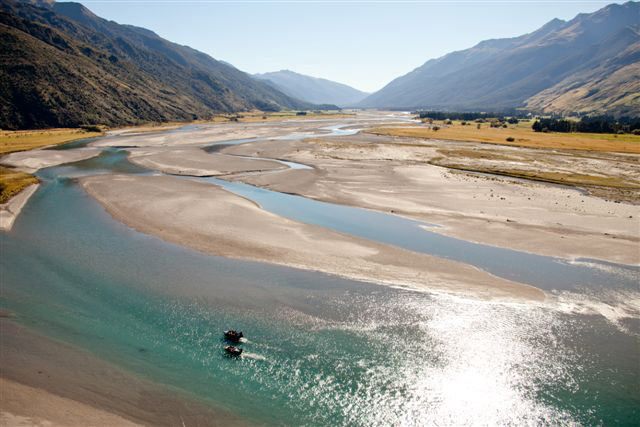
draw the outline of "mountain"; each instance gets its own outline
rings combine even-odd
[[[394,80],[382,89],[363,100],[358,106],[385,108],[471,109],[492,111],[521,107],[550,112],[578,112],[640,115],[640,75],[638,71],[640,60],[640,3],[630,1],[624,4],[611,4],[591,14],[580,14],[568,22],[554,19],[536,31],[519,37],[484,41],[469,49],[455,52],[428,61],[411,72]]]
[[[258,79],[267,80],[271,82],[279,89],[290,96],[313,103],[320,104],[335,104],[342,107],[352,106],[365,98],[368,94],[346,85],[329,80],[300,74],[287,70],[253,75]]]
[[[39,0],[24,1],[0,0],[0,128],[8,129],[76,126],[82,124],[97,124],[118,125],[149,121],[184,120],[210,117],[213,113],[255,109],[272,111],[284,108],[299,109],[317,108],[308,102],[297,100],[235,68],[194,49],[167,41],[150,30],[129,25],[122,25],[100,18],[79,3],[56,3]]]

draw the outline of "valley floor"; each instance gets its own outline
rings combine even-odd
[[[298,194],[320,200],[369,208],[438,224],[432,231],[472,241],[567,259],[592,258],[627,264],[640,264],[640,223],[639,192],[637,171],[640,155],[533,149],[504,146],[487,146],[479,143],[403,138],[361,133],[357,135],[307,139],[301,142],[272,142],[240,145],[226,149],[224,153],[294,160],[314,167],[307,170],[290,170],[279,174],[239,175],[233,179],[279,191]],[[519,176],[553,174],[560,175],[579,174],[599,177],[604,182],[608,180],[620,185],[614,187],[583,185],[555,185],[537,180],[505,176],[509,170],[517,170]]]
[[[206,253],[325,272],[360,280],[464,294],[477,297],[537,301],[545,298],[544,292],[532,286],[503,279],[466,264],[367,240],[274,215],[253,202],[210,183],[196,182],[194,177],[212,176],[323,201],[369,209],[429,223],[429,231],[469,241],[575,261],[584,258],[640,266],[640,183],[637,173],[639,154],[529,148],[378,134],[349,132],[376,127],[381,123],[408,123],[410,116],[384,113],[361,113],[357,116],[321,120],[217,124],[185,129],[116,132],[84,148],[60,151],[38,150],[7,155],[0,163],[30,172],[45,167],[95,157],[106,147],[126,147],[131,163],[155,171],[145,175],[107,174],[81,178],[82,187],[116,219],[138,230]],[[191,421],[220,419],[222,424],[240,422],[227,414],[211,416],[195,402],[191,407],[119,372],[111,384],[95,383],[95,372],[112,369],[70,349],[40,337],[3,317],[2,387],[3,391],[1,423],[15,425],[50,422],[54,425],[78,425],[77,420],[87,416],[111,424],[166,422],[173,425],[190,416]],[[127,405],[127,400],[153,402],[158,412],[140,413],[140,405]],[[215,141],[241,140],[242,144],[221,146],[218,152],[203,151]],[[572,185],[554,185],[549,177],[575,175]],[[50,407],[54,404],[67,408],[70,415],[64,417]],[[96,386],[82,394],[83,380]],[[282,160],[308,166],[288,168]],[[85,370],[69,372],[80,365]],[[26,192],[18,202],[26,203]]]

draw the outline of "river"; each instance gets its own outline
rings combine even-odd
[[[2,234],[1,307],[16,314],[17,321],[46,335],[74,345],[146,379],[179,388],[218,407],[236,412],[252,422],[270,425],[456,425],[539,424],[633,425],[640,418],[639,357],[640,317],[632,303],[638,300],[638,268],[581,260],[575,263],[452,239],[420,228],[421,223],[377,212],[319,202],[211,178],[200,178],[252,199],[273,213],[373,240],[470,263],[495,274],[543,288],[550,297],[543,303],[500,303],[358,282],[319,273],[206,255],[137,232],[112,219],[77,183],[75,178],[100,173],[153,174],[128,162],[125,149],[107,148],[99,157],[39,171],[43,183],[24,209],[11,232]],[[230,327],[243,329],[248,337],[242,359],[228,359],[222,350],[221,331]]]

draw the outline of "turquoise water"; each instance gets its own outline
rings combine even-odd
[[[589,425],[633,425],[640,415],[638,336],[640,329],[633,315],[607,317],[584,308],[602,305],[620,310],[624,299],[637,298],[636,287],[629,284],[635,270],[591,268],[596,276],[603,270],[607,273],[584,293],[575,291],[583,279],[576,279],[557,291],[547,304],[499,304],[365,284],[317,273],[204,255],[136,232],[115,221],[77,185],[72,177],[115,170],[121,173],[148,173],[124,161],[127,153],[111,148],[98,158],[42,171],[43,185],[31,199],[10,233],[0,235],[2,250],[1,307],[15,312],[19,321],[52,336],[74,344],[146,378],[180,388],[208,401],[213,406],[228,408],[255,422],[272,425],[563,424],[574,422]],[[224,357],[220,336],[222,329],[237,327],[247,332],[246,357],[235,361]],[[317,209],[316,205],[294,209],[289,215],[306,215],[309,222],[320,221],[307,211]],[[380,228],[397,227],[374,215],[367,219]],[[334,211],[322,209],[327,221],[336,229]],[[366,233],[358,229],[345,218],[343,226],[355,234]],[[336,210],[341,218],[360,214]],[[386,240],[382,232],[370,238]],[[564,270],[569,276],[578,270]]]

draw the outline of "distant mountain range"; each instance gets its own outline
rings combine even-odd
[[[255,79],[236,68],[189,47],[167,41],[150,30],[129,25],[122,25],[100,18],[79,3],[58,3],[36,0],[26,1],[0,0],[0,128],[8,129],[76,126],[82,124],[98,124],[117,125],[149,121],[184,120],[210,117],[213,113],[255,109],[270,111],[286,108],[295,109],[319,108],[310,103],[287,96],[272,85]]]
[[[554,19],[536,31],[519,37],[484,41],[469,49],[451,53],[437,59],[433,59],[409,73],[396,79],[358,104],[362,107],[493,111],[518,107],[539,111],[564,113],[575,112],[624,115],[640,115],[640,3],[630,1],[624,4],[611,4],[591,14],[580,14],[568,22]]]
[[[360,91],[350,86],[325,79],[304,75],[288,70],[275,71],[261,74],[254,74],[254,77],[272,82],[277,88],[289,96],[309,102],[319,104],[335,104],[341,107],[345,107],[352,106],[361,101],[368,95],[368,93]]]

